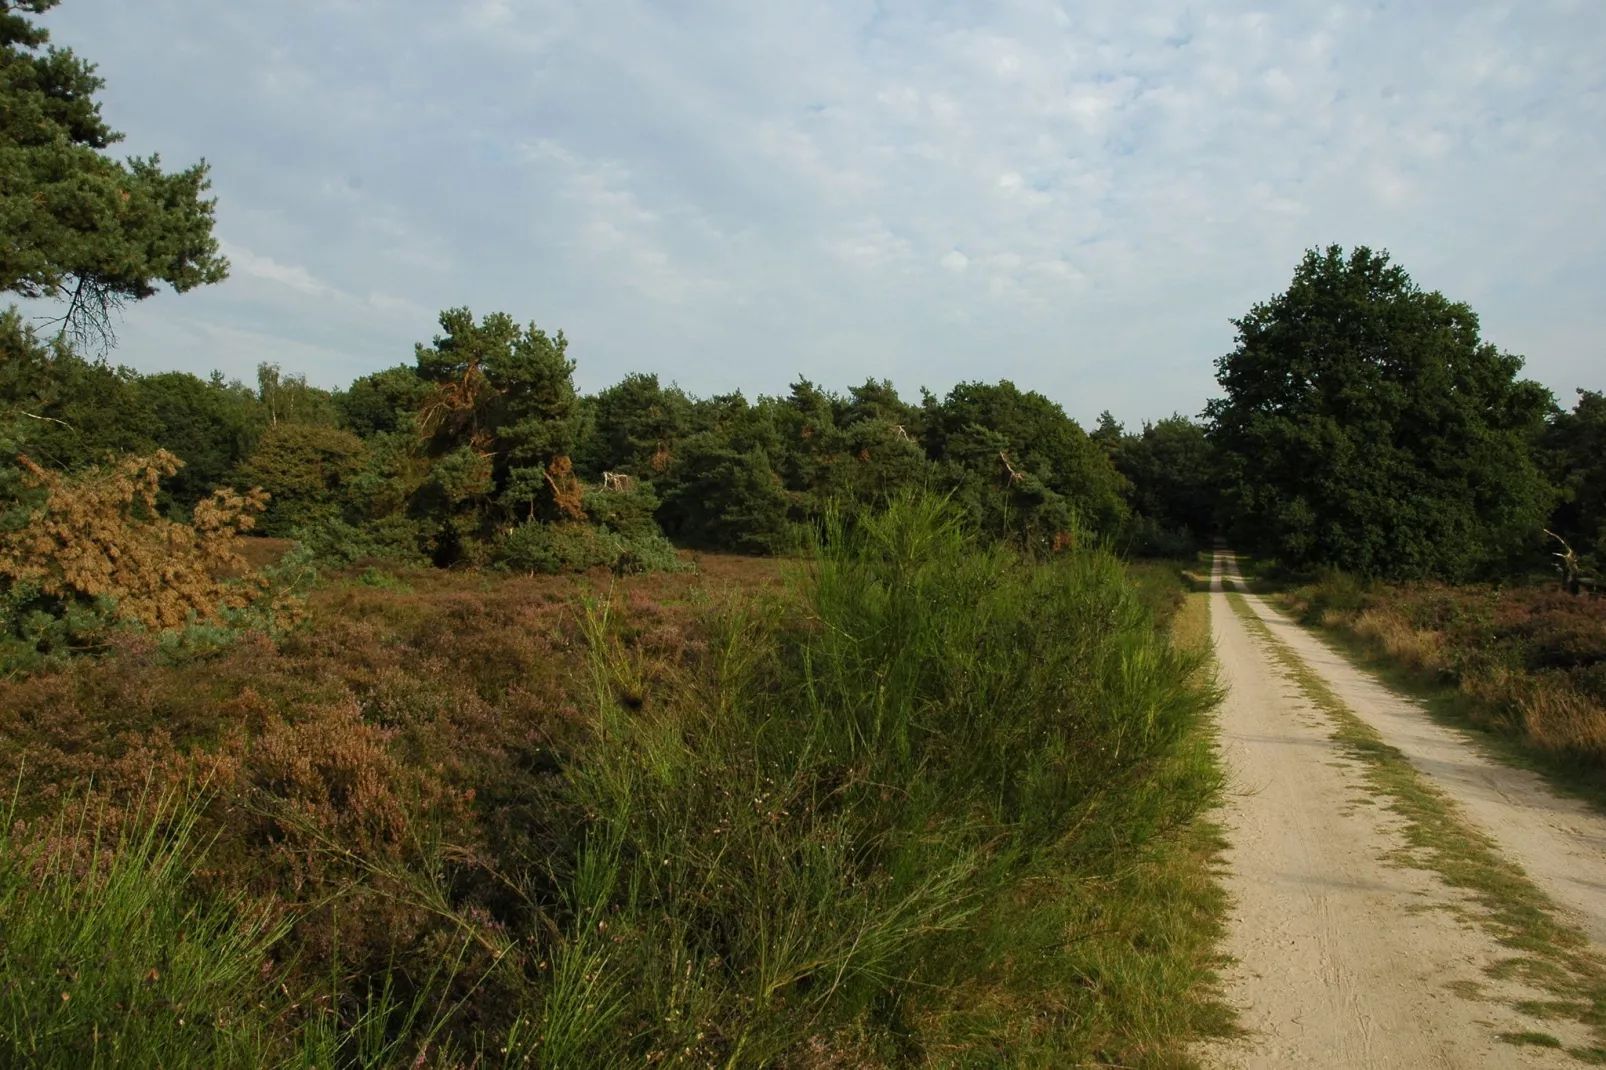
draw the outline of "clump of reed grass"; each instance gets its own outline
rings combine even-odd
[[[115,830],[87,794],[62,811],[52,825],[24,838],[8,814],[0,846],[0,1064],[48,1068],[207,1066],[252,1068],[266,1064],[270,1033],[261,968],[284,927],[243,901],[201,900],[190,895],[189,884],[204,845],[196,835],[197,808],[171,792],[144,798]]]
[[[1054,968],[1057,949],[1083,935],[1062,928],[1075,875],[1103,853],[1127,849],[1209,798],[1207,776],[1163,795],[1153,791],[1156,765],[1177,747],[1213,696],[1193,678],[1199,660],[1170,646],[1112,556],[1084,551],[1041,565],[974,536],[943,500],[911,497],[895,501],[883,514],[827,529],[820,554],[795,580],[795,601],[745,602],[719,614],[706,660],[665,693],[645,695],[629,656],[611,640],[606,606],[590,620],[596,679],[595,741],[567,772],[573,802],[590,829],[571,870],[578,894],[552,965],[588,979],[590,998],[546,997],[541,1058],[555,1065],[801,1065],[835,1045],[897,1063],[959,1043],[1075,1048],[1065,1020],[1032,1038],[997,1020],[982,1028],[972,1003],[978,979],[1007,973],[1021,1003],[1061,1004],[1075,979]],[[1024,953],[1041,968],[1029,978],[1009,968]]]

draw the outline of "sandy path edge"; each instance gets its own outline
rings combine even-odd
[[[1596,945],[1606,946],[1606,818],[1581,801],[1559,795],[1536,773],[1500,763],[1486,754],[1471,738],[1433,721],[1421,704],[1388,688],[1311,632],[1282,614],[1256,595],[1243,595],[1265,625],[1319,675],[1352,712],[1369,725],[1461,806],[1469,820],[1492,838],[1507,858],[1519,865],[1559,907],[1562,918],[1582,929]],[[1241,591],[1246,589],[1233,559],[1228,558],[1225,578]]]
[[[1228,842],[1222,879],[1233,901],[1224,949],[1235,961],[1225,972],[1226,990],[1252,1036],[1243,1041],[1208,1045],[1198,1053],[1207,1065],[1223,1067],[1439,1068],[1577,1066],[1560,1050],[1508,1045],[1497,1034],[1540,1029],[1569,1032],[1520,1015],[1511,1004],[1544,996],[1515,982],[1491,987],[1487,969],[1508,954],[1480,926],[1469,924],[1457,909],[1465,900],[1430,872],[1384,862],[1402,843],[1402,818],[1373,802],[1358,765],[1332,737],[1332,725],[1276,663],[1226,601],[1218,559],[1210,599],[1218,668],[1227,692],[1219,717],[1220,750],[1231,784],[1222,816]],[[1456,994],[1456,985],[1485,992],[1478,1000]]]

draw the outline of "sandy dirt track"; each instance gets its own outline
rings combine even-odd
[[[1332,726],[1233,611],[1220,582],[1238,576],[1232,557],[1217,556],[1210,603],[1221,680],[1229,691],[1220,715],[1221,750],[1230,776],[1225,882],[1234,899],[1226,950],[1237,962],[1227,972],[1228,998],[1241,1008],[1250,1038],[1203,1052],[1206,1063],[1221,1067],[1444,1068],[1578,1066],[1561,1050],[1503,1043],[1496,1034],[1546,1031],[1570,1045],[1589,1042],[1576,1026],[1532,1020],[1511,1007],[1517,1000],[1546,998],[1516,981],[1491,982],[1485,968],[1511,954],[1456,908],[1465,899],[1432,873],[1391,863],[1386,857],[1402,845],[1400,820],[1370,794],[1357,763],[1331,737]],[[1249,605],[1361,717],[1462,803],[1470,822],[1482,827],[1591,933],[1601,932],[1606,905],[1605,820],[1554,797],[1531,775],[1492,765],[1469,744],[1349,665],[1251,595]],[[1482,986],[1477,999],[1458,994]]]

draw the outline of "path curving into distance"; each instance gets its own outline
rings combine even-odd
[[[1488,858],[1522,868],[1535,902],[1553,901],[1551,930],[1570,929],[1569,978],[1596,978],[1592,943],[1606,943],[1606,818],[1552,793],[1536,775],[1493,763],[1464,737],[1431,721],[1423,709],[1386,688],[1244,589],[1233,555],[1222,551],[1214,560],[1210,597],[1213,635],[1225,700],[1219,716],[1220,750],[1230,779],[1222,820],[1228,842],[1223,880],[1234,900],[1224,951],[1235,961],[1225,971],[1227,996],[1241,1011],[1248,1038],[1212,1045],[1199,1054],[1216,1067],[1451,1068],[1581,1066],[1569,1052],[1600,1046],[1601,1038],[1575,1018],[1543,1010],[1558,1003],[1558,984],[1533,982],[1524,964],[1535,956],[1515,948],[1483,899],[1447,883],[1412,836],[1421,830],[1352,744],[1334,736],[1343,725],[1366,724],[1411,764],[1398,774],[1438,789],[1439,804]]]

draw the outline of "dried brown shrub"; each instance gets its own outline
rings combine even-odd
[[[263,580],[251,573],[239,553],[240,540],[267,502],[260,489],[244,494],[222,488],[196,506],[191,524],[180,524],[156,514],[159,479],[174,474],[183,462],[165,450],[148,457],[130,457],[71,476],[45,469],[25,457],[19,458],[27,488],[45,491],[45,500],[22,528],[0,534],[0,577],[66,600],[107,598],[114,603],[116,618],[155,630],[181,627],[193,616],[216,620],[225,609],[247,606],[263,589]]]
[[[571,459],[565,455],[559,455],[553,459],[546,470],[545,477],[551,488],[555,505],[561,513],[569,519],[580,521],[586,518],[582,503],[584,489],[579,479],[575,476]]]

